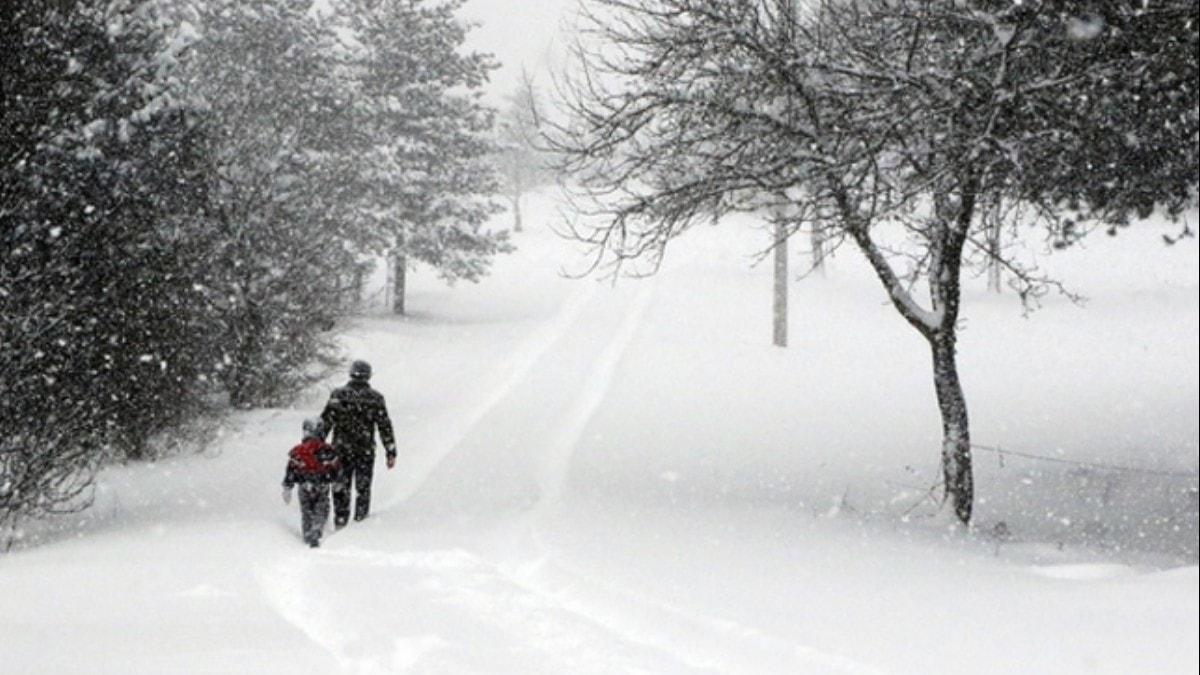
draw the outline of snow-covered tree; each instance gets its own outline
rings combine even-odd
[[[276,403],[296,393],[309,378],[307,365],[327,352],[326,332],[345,305],[345,293],[356,273],[359,234],[343,216],[344,183],[356,174],[353,159],[341,150],[342,141],[355,133],[346,110],[354,93],[337,69],[337,36],[314,10],[313,3],[287,0],[258,3],[216,0],[187,6],[180,19],[180,35],[189,36],[184,75],[187,96],[201,112],[207,162],[204,231],[194,234],[210,241],[205,261],[214,274],[204,291],[216,311],[214,329],[222,332],[221,349],[214,357],[233,405],[240,407]]]
[[[187,113],[169,95],[173,52],[151,3],[134,1],[5,2],[0,10],[3,96],[0,118],[0,358],[0,414],[7,426],[0,443],[0,520],[78,507],[95,469],[105,459],[141,456],[148,438],[204,407],[206,358],[213,345],[205,325],[205,302],[193,286],[202,274],[179,232],[186,229],[204,197],[195,178],[203,158]]]
[[[558,144],[583,196],[595,200],[608,217],[600,226],[576,229],[576,236],[595,246],[598,263],[660,258],[667,243],[694,224],[786,195],[792,227],[815,222],[837,241],[852,244],[866,257],[897,312],[926,339],[932,354],[934,387],[943,424],[941,456],[945,490],[962,522],[970,521],[974,495],[967,407],[956,367],[963,268],[996,257],[1028,300],[1058,285],[987,244],[982,229],[998,216],[1010,227],[1039,222],[1058,240],[1078,232],[1077,217],[1090,214],[1111,223],[1124,222],[1131,209],[1178,208],[1196,183],[1196,82],[1179,77],[1195,71],[1195,2],[1126,3],[1018,3],[997,1],[841,0],[794,4],[794,0],[593,0],[580,64],[567,89],[574,120],[558,129]],[[1141,133],[1133,110],[1145,81],[1166,89],[1155,98],[1165,129]],[[1142,48],[1130,35],[1147,35],[1153,26],[1168,49]],[[912,292],[918,282],[929,289],[924,303]],[[1131,139],[1140,163],[1128,162]]]
[[[394,310],[404,312],[404,282],[409,265],[418,262],[430,265],[446,280],[478,280],[486,271],[494,255],[509,249],[506,233],[485,231],[482,224],[499,209],[492,199],[497,190],[496,176],[487,161],[494,111],[483,103],[481,89],[494,65],[489,56],[462,50],[469,26],[456,17],[462,1],[341,0],[333,4],[346,56],[346,70],[356,91],[353,106],[355,134],[345,139],[361,168],[351,189],[356,193],[349,216],[359,228],[375,232],[391,245],[397,290],[394,296]]]

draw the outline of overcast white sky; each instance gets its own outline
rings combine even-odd
[[[493,73],[491,89],[493,97],[499,97],[514,89],[519,81],[523,65],[541,86],[548,86],[547,74],[552,69],[557,69],[563,57],[564,38],[562,33],[577,5],[578,0],[467,0],[461,15],[482,24],[468,34],[468,49],[493,53],[501,64],[501,68]]]

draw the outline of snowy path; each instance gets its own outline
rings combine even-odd
[[[373,540],[370,547],[336,548],[319,557],[291,556],[258,575],[277,611],[353,672],[392,672],[412,666],[430,649],[450,655],[432,657],[423,667],[452,670],[497,668],[506,672],[605,672],[642,669],[678,671],[683,665],[667,654],[617,633],[555,597],[519,582],[493,562],[459,548],[395,553],[396,548]],[[382,482],[373,522],[387,519],[390,510],[476,513],[507,505],[547,505],[557,499],[574,442],[604,393],[605,385],[647,306],[651,291],[649,286],[602,304],[589,286],[569,298],[558,315],[523,344],[486,379],[499,383],[481,391],[469,413],[435,442],[406,442],[422,449],[421,457],[411,464],[398,488],[389,494]],[[432,609],[452,612],[451,625],[474,624],[470,646],[454,645],[442,633],[404,635],[405,624],[421,625]],[[354,611],[373,597],[387,597],[397,608],[396,617]],[[608,324],[606,313],[624,314],[612,331],[596,330],[596,317]],[[495,481],[496,471],[503,465],[523,471]],[[503,661],[512,643],[525,644],[524,651]],[[494,438],[506,437],[506,448],[497,456]],[[481,478],[501,491],[482,492]],[[556,383],[549,389],[537,379],[549,376]],[[455,654],[459,652],[476,653],[474,659]]]
[[[573,453],[653,298],[653,285],[646,284],[602,297],[594,292],[572,296],[557,317],[496,370],[497,387],[482,391],[466,422],[435,444],[418,466],[437,465],[408,475],[398,490],[381,499],[371,524],[385,523],[347,548],[334,545],[323,556],[294,556],[259,574],[268,596],[284,617],[328,650],[343,666],[358,673],[395,672],[420,663],[431,671],[486,670],[492,667],[503,672],[738,672],[748,663],[769,663],[788,672],[874,673],[881,671],[733,623],[630,593],[561,561],[540,537],[541,519],[558,505]],[[432,517],[456,520],[476,552],[459,547],[402,551],[406,544],[381,528],[409,528]],[[449,612],[451,626],[471,625],[471,645],[455,644],[453,632],[431,631],[425,617]],[[395,617],[354,611],[379,596],[397,608]],[[511,655],[513,643],[523,647]]]

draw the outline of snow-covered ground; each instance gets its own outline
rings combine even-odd
[[[696,230],[674,247],[660,276],[613,285],[558,276],[584,262],[544,228],[533,227],[483,284],[446,288],[424,273],[414,278],[408,319],[373,314],[348,323],[343,336],[347,356],[371,360],[401,440],[401,462],[391,473],[378,466],[373,517],[330,536],[317,552],[301,546],[298,514],[278,497],[286,452],[339,377],[305,395],[293,408],[236,415],[202,454],[106,471],[93,509],[80,516],[31,527],[0,565],[0,673],[390,672],[573,673],[1195,673],[1198,666],[1197,495],[1200,260],[1195,239],[1164,248],[1160,228],[1142,226],[1042,261],[1090,299],[1082,308],[1053,297],[1026,319],[1012,294],[990,295],[976,279],[967,294],[960,364],[977,444],[1081,464],[979,450],[977,527],[962,533],[924,495],[937,479],[938,424],[926,347],[894,311],[853,251],[839,251],[827,275],[794,284],[790,349],[770,347],[770,269],[748,261],[766,235],[746,222]],[[530,209],[549,223],[553,207],[545,197]]]

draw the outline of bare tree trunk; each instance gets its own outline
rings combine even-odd
[[[405,247],[405,234],[401,231],[396,238],[396,247],[393,253],[392,296],[391,301],[393,313],[405,316],[407,259],[404,253]]]
[[[513,231],[516,232],[523,232],[523,225],[521,207],[521,193],[515,193],[509,196],[513,207],[514,222]]]
[[[262,404],[263,384],[263,374],[261,360],[264,349],[263,344],[267,330],[257,303],[252,299],[250,291],[251,281],[245,277],[241,282],[241,309],[232,316],[235,343],[232,355],[232,361],[226,369],[226,386],[229,396],[230,405],[236,409],[249,409]]]
[[[775,225],[773,313],[774,324],[773,342],[775,346],[786,347],[788,339],[788,246],[786,228],[783,218],[777,218]]]
[[[362,307],[363,302],[364,288],[366,285],[366,276],[361,268],[354,270],[354,307]]]
[[[973,173],[969,173],[957,189],[958,200],[943,198],[934,200],[941,218],[931,248],[934,262],[930,270],[930,290],[935,309],[942,312],[940,326],[925,335],[932,345],[935,387],[943,427],[942,464],[946,494],[951,500],[957,516],[965,525],[970,523],[974,497],[972,458],[966,402],[957,371],[956,356],[957,325],[961,303],[961,270],[963,249],[975,214],[977,181]]]
[[[394,313],[400,315],[406,315],[405,303],[406,297],[406,279],[407,257],[397,252],[394,257],[394,266],[393,287],[392,308]]]
[[[385,260],[385,276],[383,292],[383,307],[387,308],[391,307],[393,294],[395,266],[394,262],[394,253],[389,252]]]
[[[951,326],[944,328],[931,338],[935,389],[943,427],[942,464],[945,489],[959,519],[964,523],[969,523],[972,514],[973,496],[973,472],[967,408],[956,365],[956,332]]]
[[[854,227],[850,233],[885,287],[893,304],[903,317],[927,339],[932,349],[935,388],[943,429],[941,458],[946,495],[952,502],[956,516],[967,525],[972,515],[974,493],[969,424],[965,399],[956,365],[956,329],[961,300],[960,280],[963,248],[974,211],[974,183],[969,178],[963,189],[961,202],[953,211],[947,199],[937,206],[942,219],[928,232],[932,259],[928,273],[932,311],[923,311],[916,305],[880,249],[871,239],[865,226]]]

